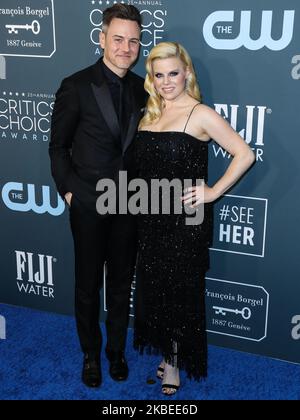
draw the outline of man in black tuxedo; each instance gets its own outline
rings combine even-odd
[[[84,357],[82,380],[88,386],[97,388],[101,383],[100,355],[102,340],[99,324],[100,299],[98,294],[103,285],[103,270],[105,262],[107,267],[106,288],[107,316],[106,322],[107,340],[105,351],[110,364],[110,375],[115,380],[125,380],[128,375],[128,368],[124,355],[129,312],[129,299],[136,254],[136,233],[134,216],[129,214],[101,215],[96,212],[96,202],[97,198],[96,185],[99,180],[107,178],[117,180],[120,171],[127,171],[128,181],[135,176],[133,141],[146,99],[143,87],[143,79],[129,70],[138,57],[141,31],[141,15],[135,7],[118,3],[103,12],[103,25],[100,37],[100,44],[104,52],[103,57],[95,64],[63,80],[57,93],[52,119],[51,141],[49,149],[52,173],[59,192],[69,205],[71,227],[74,241],[75,257],[75,312],[78,334]]]

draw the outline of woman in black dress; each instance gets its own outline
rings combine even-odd
[[[159,197],[154,197],[156,202],[152,209],[169,199],[171,204],[167,215],[162,210],[138,216],[139,249],[138,254],[134,338],[134,347],[141,352],[162,354],[163,359],[156,373],[162,380],[162,393],[169,395],[174,394],[180,386],[179,369],[185,370],[190,378],[198,380],[207,375],[207,346],[205,320],[205,273],[209,266],[208,248],[210,244],[212,227],[211,204],[238,180],[254,161],[254,154],[248,146],[223,118],[210,108],[200,103],[200,92],[191,60],[185,49],[177,43],[163,42],[152,49],[146,63],[146,74],[145,88],[149,95],[146,113],[140,124],[136,144],[136,152],[139,171],[139,176],[148,184],[149,202],[154,196],[150,194],[153,180],[178,181],[182,183],[182,190],[171,189],[171,194],[166,198],[166,190],[161,189]],[[207,186],[208,144],[211,137],[232,155],[233,159],[223,176],[211,187]],[[187,209],[202,210],[204,218],[201,224],[196,216],[193,223]],[[181,213],[175,212],[176,201],[180,203]],[[204,180],[203,184],[196,180]],[[191,186],[184,189],[185,185]]]

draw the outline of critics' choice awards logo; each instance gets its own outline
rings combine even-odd
[[[27,252],[16,250],[15,252],[16,260],[17,276],[16,278],[18,291],[23,294],[34,295],[49,298],[54,298],[53,268],[53,264],[57,260],[52,256],[41,254],[35,254],[31,252]]]
[[[203,35],[206,42],[211,48],[219,50],[235,50],[244,47],[249,50],[259,50],[265,47],[273,51],[277,51],[285,49],[291,42],[293,37],[295,10],[283,10],[283,19],[277,19],[279,11],[274,12],[276,19],[273,16],[273,10],[254,11],[244,10],[239,12],[231,10],[226,10],[212,12],[206,19],[203,26]],[[259,36],[251,37],[252,32],[260,31]]]
[[[212,250],[246,255],[258,257],[264,257],[265,249],[266,226],[267,220],[267,209],[268,199],[249,197],[230,195],[226,195],[214,205],[214,218],[215,226]]]
[[[48,58],[52,56],[56,50],[55,32],[54,11],[53,0],[1,0],[0,11],[0,55],[8,56],[29,57],[37,57]]]
[[[13,92],[3,91],[0,97],[0,140],[5,141],[11,141],[13,140],[22,141],[49,142],[51,123],[51,119],[55,98],[54,94],[35,93]]]
[[[7,208],[14,211],[23,212],[27,212],[32,211],[37,214],[43,214],[47,213],[53,216],[59,216],[65,211],[65,204],[57,192],[53,193],[54,196],[51,200],[50,187],[44,185],[40,186],[36,186],[33,184],[26,184],[15,182],[7,182],[2,189],[2,199]]]
[[[267,335],[267,328],[269,304],[269,294],[263,287],[259,286],[211,278],[206,278],[206,291],[207,331],[212,333],[241,338],[241,339],[261,342]]]
[[[139,9],[142,16],[143,23],[142,28],[141,51],[141,55],[145,57],[149,55],[150,50],[159,43],[163,41],[167,17],[168,14],[162,0],[150,0],[145,2],[144,0],[115,1],[110,0],[104,1],[99,1],[93,0],[89,2],[91,8],[89,17],[92,28],[90,34],[90,40],[95,50],[95,55],[102,55],[102,51],[99,45],[99,35],[102,30],[102,26],[103,10],[111,6],[116,3],[124,3],[133,5]]]
[[[215,104],[214,106],[216,111],[229,122],[233,129],[239,133],[240,135],[252,149],[256,155],[256,161],[263,162],[264,146],[264,137],[266,116],[272,114],[272,109],[263,106],[249,105],[243,106],[232,104]],[[221,147],[213,143],[213,152],[215,157],[229,158],[232,156]],[[241,129],[240,127],[246,127]]]

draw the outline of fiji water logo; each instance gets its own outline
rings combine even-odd
[[[206,42],[210,47],[219,50],[235,50],[243,46],[249,50],[258,50],[264,47],[274,51],[282,50],[289,45],[293,37],[295,10],[284,10],[283,25],[281,29],[281,38],[274,40],[272,37],[273,30],[272,26],[273,10],[262,10],[261,27],[261,32],[259,38],[255,39],[251,39],[251,18],[252,12],[248,10],[241,11],[239,33],[237,37],[232,38],[233,30],[233,26],[227,23],[234,22],[234,11],[226,11],[225,10],[212,12],[205,20],[203,28],[203,35]]]
[[[41,254],[35,255],[35,253],[16,250],[15,253],[16,257],[17,279],[17,286],[20,293],[42,296],[43,297],[54,298],[53,266],[57,259],[52,256]]]
[[[24,1],[16,0],[1,0],[0,19],[1,34],[0,41],[0,55],[20,57],[39,57],[48,58],[52,57],[56,50],[55,22],[54,9],[54,0],[28,0]]]
[[[41,188],[41,197],[37,200],[36,187],[34,184],[27,184],[27,186],[22,183],[13,182],[9,182],[2,188],[2,198],[4,203],[10,210],[24,212],[32,211],[37,214],[41,214],[48,213],[53,216],[60,216],[64,212],[65,208],[64,202],[57,192],[57,203],[56,207],[51,206],[50,191],[50,187],[43,185]]]

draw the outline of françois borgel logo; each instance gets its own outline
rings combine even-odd
[[[256,153],[256,162],[264,162],[264,142],[265,124],[266,116],[272,114],[272,109],[268,108],[265,106],[248,105],[244,106],[236,104],[215,104],[215,109],[222,117],[226,118],[235,131],[238,131],[240,135],[252,149]],[[213,147],[213,151],[216,158],[219,157],[230,159],[231,155],[218,145],[214,144]],[[240,129],[241,127],[245,128]]]
[[[1,0],[0,11],[0,55],[7,56],[41,57],[46,58],[51,57],[54,53],[56,49],[54,14],[54,9],[53,0]]]
[[[2,91],[0,94],[0,141],[16,141],[25,143],[32,142],[36,143],[44,142],[48,142],[50,134],[51,119],[55,96],[54,94],[33,92],[22,92]]]
[[[50,298],[54,298],[53,268],[53,264],[57,260],[52,256],[41,254],[35,255],[35,253],[15,250],[17,273],[17,286],[20,293],[35,295]]]
[[[203,35],[206,42],[210,47],[219,50],[235,50],[243,46],[249,50],[258,50],[266,47],[271,50],[276,51],[283,50],[289,45],[293,38],[295,10],[283,10],[283,20],[278,18],[273,18],[273,10],[264,10],[260,12],[245,10],[238,12],[231,10],[222,10],[211,13],[206,19],[203,26]],[[260,36],[251,37],[251,33],[256,30],[260,32]],[[275,14],[281,13],[276,11]]]
[[[207,331],[212,333],[235,337],[242,339],[260,342],[267,337],[267,333],[269,306],[269,294],[264,288],[260,286],[235,282],[212,278],[206,278],[206,291],[207,323]]]

